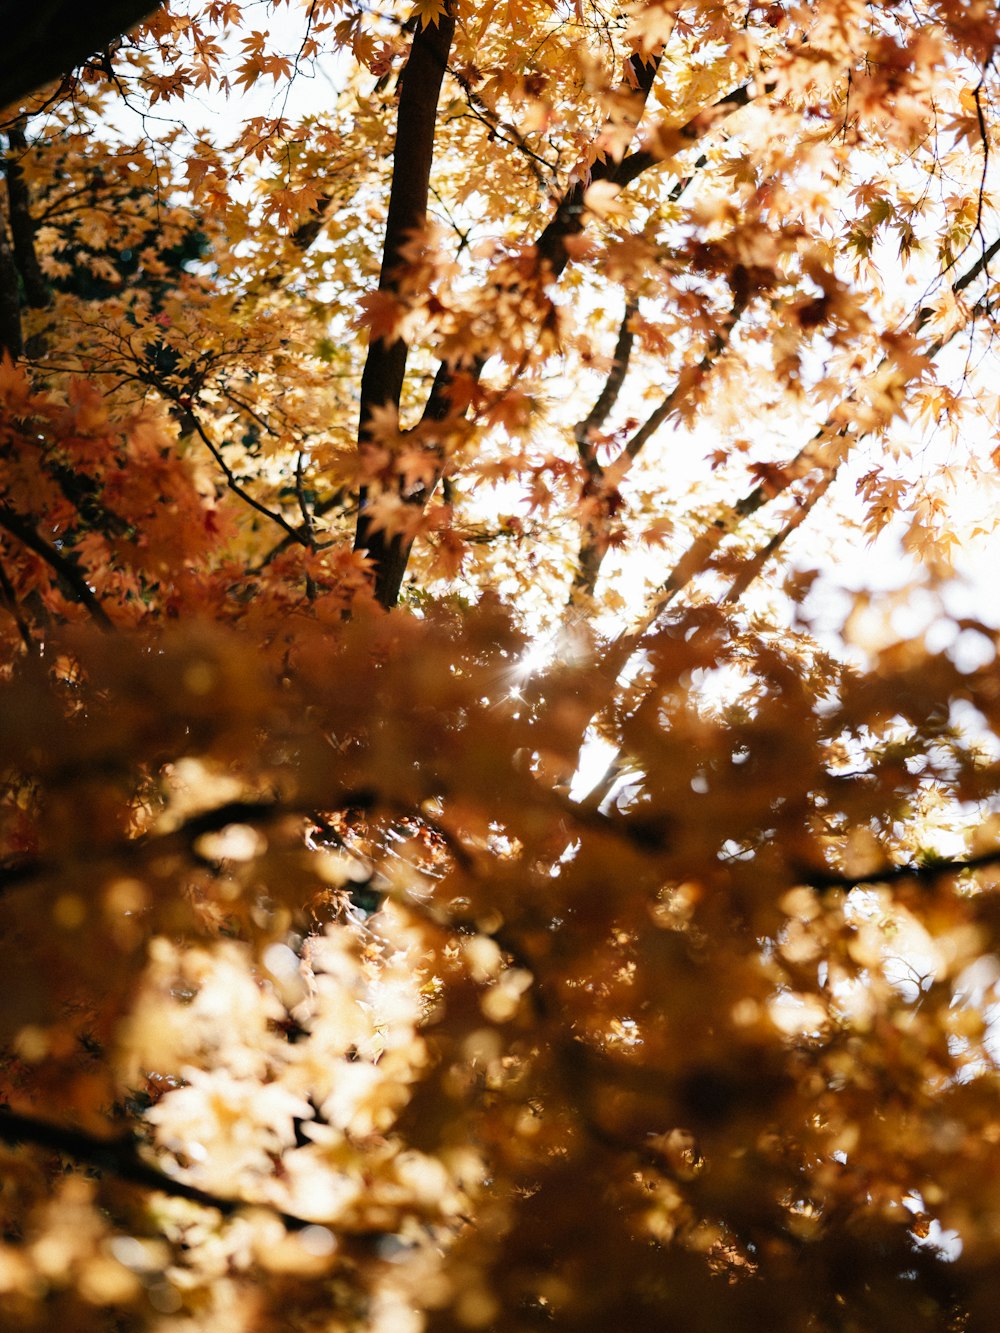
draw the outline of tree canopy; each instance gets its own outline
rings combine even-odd
[[[429,0],[369,7],[347,0],[170,0],[128,33],[144,5],[104,5],[105,30],[58,27],[45,50],[33,14],[7,15],[0,289],[0,1328],[315,1333],[629,1328],[827,1333],[993,1329],[1000,1295],[998,1004],[1000,977],[1000,692],[995,615],[982,586],[956,601],[953,564],[996,528],[997,14],[986,3],[710,0]],[[894,592],[835,585],[857,551],[899,573]]]

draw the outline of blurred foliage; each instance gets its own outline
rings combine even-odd
[[[966,535],[950,498],[961,483],[988,494],[990,441],[961,423],[991,411],[994,16],[947,0],[921,7],[540,3],[259,6],[173,3],[60,83],[9,109],[0,287],[0,1017],[0,1329],[121,1333],[404,1333],[551,1328],[829,1333],[993,1330],[1000,1291],[998,988],[1000,984],[1000,686],[993,624],[940,611],[929,631],[901,638],[892,601],[857,593],[838,639],[809,622],[820,551],[890,530],[935,582]],[[199,100],[263,85],[279,100],[221,140],[196,127]],[[302,79],[325,71],[334,84],[324,112],[287,109]],[[417,147],[435,162],[420,196]]]

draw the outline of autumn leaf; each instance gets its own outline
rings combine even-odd
[[[10,63],[49,82],[9,99],[0,226],[0,1165],[0,1324],[21,1330],[265,1330],[604,1329],[969,1329],[995,1323],[997,910],[1000,710],[989,576],[958,586],[956,569],[992,569],[998,243],[990,230],[1000,19],[982,6],[693,6],[645,0],[618,14],[552,0],[363,7],[333,1],[262,7],[210,0],[165,7],[117,39],[94,6],[83,51],[67,8],[9,22]],[[241,115],[213,115],[235,89]]]
[[[436,24],[447,12],[447,5],[445,0],[414,0],[410,7],[409,21],[416,21],[421,28],[431,24]]]
[[[368,293],[361,297],[358,304],[362,313],[357,318],[357,327],[368,329],[372,339],[388,344],[396,341],[404,336],[413,312],[390,291],[380,290]]]

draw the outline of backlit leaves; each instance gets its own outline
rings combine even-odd
[[[975,491],[989,521],[993,279],[994,16],[944,0],[914,12],[828,0],[806,8],[534,3],[192,4],[163,6],[135,35],[6,123],[7,304],[22,336],[0,363],[0,1080],[3,1171],[0,1322],[24,1329],[414,1330],[566,1328],[972,1329],[995,1319],[998,701],[995,628],[951,611],[935,588],[960,552],[960,497]],[[449,16],[426,205],[383,252],[412,63]],[[927,584],[918,596],[857,592],[829,613],[830,566],[871,541],[871,562],[886,562],[889,538],[911,555]],[[402,605],[387,615],[378,580],[399,559]],[[378,358],[399,369],[397,389],[372,394]],[[208,130],[203,107],[229,94],[232,116]],[[27,243],[49,290],[29,300]]]

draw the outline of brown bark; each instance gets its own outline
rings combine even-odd
[[[607,160],[595,163],[588,179],[577,181],[565,195],[552,218],[537,239],[536,248],[540,261],[546,264],[553,280],[561,275],[568,261],[567,240],[581,232],[585,223],[586,211],[584,197],[588,188],[595,183],[606,181],[624,188],[674,148],[680,150],[699,139],[716,119],[746,105],[752,97],[747,84],[738,87],[669,135],[669,144],[664,142],[656,152],[644,148],[629,154],[617,162]],[[647,63],[636,62],[637,97],[644,105],[659,66],[659,57]]]
[[[576,570],[570,594],[570,606],[582,595],[593,596],[603,559],[609,545],[611,516],[605,491],[605,477],[592,436],[606,421],[616,402],[627,372],[634,338],[631,322],[638,309],[638,299],[630,296],[626,303],[610,371],[601,392],[589,413],[574,427],[574,435],[580,459],[587,473],[584,498],[590,501],[596,510],[584,520]]]
[[[606,180],[624,187],[660,160],[660,152],[670,146],[661,145],[657,152],[644,148],[626,155],[621,161],[598,162],[593,167],[589,180],[576,182],[562,198],[553,216],[539,234],[534,247],[548,281],[557,281],[570,259],[566,241],[581,232],[586,220],[584,197],[589,184]],[[376,557],[372,542],[364,543],[376,564],[376,595],[383,606],[395,606],[412,543],[401,536],[383,544]],[[700,138],[715,120],[746,105],[751,96],[747,85],[741,85],[670,134],[678,150]],[[423,423],[445,421],[452,412],[451,392],[455,379],[455,368],[446,362],[439,364],[422,416]],[[658,68],[658,58],[646,63],[636,61],[634,68],[636,79],[636,122],[640,116]],[[470,365],[463,367],[463,377],[477,382],[486,360],[478,359]],[[415,507],[423,507],[429,497],[432,488],[410,498]]]
[[[589,470],[593,470],[596,463],[595,452],[591,438],[592,432],[598,431],[605,423],[616,402],[627,372],[634,338],[631,322],[638,311],[638,299],[631,295],[627,300],[609,373],[601,392],[588,415],[577,424],[574,430],[574,436],[581,460]]]
[[[28,191],[19,160],[27,149],[23,118],[8,130],[9,151],[5,169],[7,181],[8,208],[15,263],[20,275],[25,306],[38,309],[43,308],[49,303],[50,293],[39,263],[35,248],[35,224],[31,213]]]
[[[12,246],[4,218],[0,218],[0,353],[6,352],[14,361],[23,353],[23,343],[20,314],[20,284]]]
[[[455,30],[455,19],[449,15],[416,31],[400,81],[396,140],[379,291],[398,292],[404,267],[403,250],[411,235],[425,225],[439,95]],[[373,409],[389,406],[398,410],[409,348],[402,338],[389,343],[375,337],[370,344],[362,379],[359,433],[359,448],[363,456],[371,440],[370,427]],[[385,608],[395,606],[411,544],[402,534],[373,528],[366,506],[367,488],[362,490],[354,549],[366,552],[375,567],[375,597]]]
[[[584,222],[583,195],[592,181],[610,179],[625,185],[657,160],[651,155],[639,151],[616,163],[596,163],[588,182],[576,182],[561,201],[552,220],[542,231],[535,246],[539,264],[550,281],[557,279],[568,261],[567,239],[581,230]],[[377,600],[388,609],[396,604],[413,541],[401,533],[388,538],[382,533],[372,533],[362,510],[354,549],[365,549],[375,565],[375,588]],[[422,416],[423,422],[444,420],[452,410],[450,392],[454,379],[454,368],[443,362],[439,367]],[[648,62],[632,61],[636,84],[636,121],[641,115],[659,65],[658,56]],[[380,400],[398,403],[405,366],[405,344],[392,363],[399,376],[394,400],[387,397]],[[410,498],[415,506],[422,508],[431,494],[429,490]],[[485,363],[479,359],[468,372],[477,380]],[[365,379],[362,381],[362,434],[364,430]],[[371,354],[364,375],[369,373]],[[400,122],[403,114],[401,93]],[[396,160],[400,154],[397,140]],[[408,67],[404,74],[404,91]],[[433,139],[433,123],[429,131]]]

